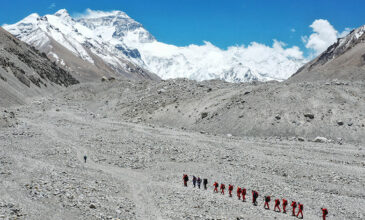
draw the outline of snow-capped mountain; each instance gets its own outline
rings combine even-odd
[[[332,79],[347,80],[365,80],[365,25],[364,25],[350,32],[347,36],[340,38],[325,51],[316,58],[305,65],[296,72],[290,80],[299,80],[303,79],[310,80],[328,80]]]
[[[121,42],[114,44],[101,36],[102,33],[96,32],[82,23],[72,18],[64,8],[51,15],[40,16],[34,13],[15,24],[11,25],[5,25],[4,28],[14,35],[14,36],[44,52],[53,60],[75,72],[79,72],[80,78],[87,78],[85,75],[99,76],[110,75],[117,73],[134,78],[157,78],[157,77],[139,66],[144,64],[139,57],[139,53],[135,50],[131,50]]]
[[[163,79],[176,78],[188,78],[196,80],[222,79],[231,82],[278,80],[285,80],[305,63],[301,52],[298,47],[286,48],[282,42],[274,41],[272,48],[258,43],[252,43],[247,46],[234,46],[223,50],[208,42],[201,45],[191,45],[184,47],[180,47],[163,43],[156,40],[142,25],[131,18],[126,13],[119,11],[105,12],[88,10],[86,14],[76,18],[71,18],[67,11],[63,9],[52,15],[41,16],[33,14],[13,25],[3,26],[10,32],[20,39],[47,53],[61,64],[68,66],[64,56],[59,51],[54,50],[55,42],[86,62],[107,68],[100,64],[100,60],[107,64],[106,66],[115,71],[129,71],[128,67],[141,70],[146,69],[156,74]]]

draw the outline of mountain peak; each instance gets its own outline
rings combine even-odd
[[[112,16],[113,17],[117,17],[130,18],[125,12],[117,10],[111,11],[101,11],[97,10],[87,9],[85,14],[81,16],[80,17],[80,18],[91,19],[106,17]]]
[[[58,17],[70,17],[70,16],[67,10],[65,9],[61,9],[57,11],[54,15]]]

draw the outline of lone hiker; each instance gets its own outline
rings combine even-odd
[[[258,193],[259,192],[252,190],[252,199],[253,199],[252,203],[256,206],[257,206],[257,203]]]
[[[326,220],[326,216],[328,215],[328,210],[325,208],[321,208],[322,212],[322,216],[323,220]]]
[[[232,197],[232,193],[234,186],[230,184],[229,185],[228,189],[229,191],[229,197]]]
[[[267,209],[271,209],[269,207],[269,203],[271,200],[270,196],[265,196],[265,201],[264,208]]]
[[[291,204],[292,210],[292,216],[295,216],[295,210],[297,206],[297,203],[294,201],[293,200]]]
[[[239,187],[237,189],[237,195],[239,201],[241,198],[242,189]]]
[[[208,181],[205,177],[203,180],[204,189],[207,190],[207,187]]]
[[[225,184],[221,183],[220,187],[221,191],[221,195],[222,193],[224,196]]]
[[[196,183],[197,179],[194,175],[193,177],[193,180],[192,180],[194,188],[196,187]]]
[[[84,157],[84,161],[86,164],[87,157],[85,154],[84,156],[83,159]]]
[[[218,188],[219,184],[216,182],[215,181],[213,185],[214,187],[214,192],[217,193],[218,193]]]
[[[300,214],[302,219],[303,217],[303,211],[304,205],[300,203],[298,203],[298,206],[299,210],[297,214],[298,219],[299,217]]]
[[[189,179],[187,174],[184,174],[183,176],[184,186],[187,187],[187,183]]]
[[[289,202],[285,199],[283,199],[283,205],[282,203],[283,207],[283,213],[286,213],[286,207],[288,203]]]
[[[246,199],[245,196],[246,198],[246,188],[243,188],[242,191],[242,201],[244,201],[245,203]]]
[[[200,179],[202,178],[198,177],[197,182],[198,187],[200,190],[202,180]]]
[[[280,199],[276,199],[275,202],[274,212],[275,211],[276,211],[277,208],[279,213],[280,211],[281,213],[280,204]]]

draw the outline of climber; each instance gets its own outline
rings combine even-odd
[[[252,190],[252,194],[253,198],[252,196],[253,200],[252,202],[256,207],[257,205],[257,200],[258,196],[259,196],[257,191]]]
[[[280,199],[276,199],[275,202],[274,212],[275,211],[278,211],[276,210],[277,208],[279,213],[280,211],[281,213],[280,204]]]
[[[206,178],[204,179],[203,180],[204,189],[207,190],[207,188],[208,180]]]
[[[326,220],[326,216],[328,215],[328,210],[325,208],[321,208],[322,212],[322,216],[323,220]]]
[[[189,179],[187,174],[184,174],[183,176],[184,186],[187,187],[187,183]]]
[[[297,214],[298,219],[300,214],[302,219],[303,217],[303,207],[304,209],[303,204],[299,203],[298,202],[298,208],[299,210]]]
[[[265,198],[265,200],[264,208],[267,209],[271,209],[269,207],[269,203],[271,200],[270,196],[265,196],[264,200]]]
[[[215,181],[213,185],[214,187],[214,192],[217,193],[218,193],[218,188],[219,184],[216,182]]]
[[[87,157],[85,154],[84,156],[83,159],[84,157],[84,161],[86,164]]]
[[[199,189],[200,189],[202,180],[201,179],[199,176],[197,179],[197,184]]]
[[[232,193],[234,186],[230,184],[229,185],[228,189],[229,191],[229,197],[232,197]]]
[[[294,201],[293,200],[291,204],[292,208],[292,216],[295,216],[295,210],[297,206],[297,203]]]
[[[220,187],[221,191],[221,195],[222,193],[224,196],[225,184],[221,183]]]
[[[283,213],[286,213],[286,207],[288,203],[289,202],[285,199],[283,199]]]
[[[237,189],[237,195],[239,201],[241,197],[242,190],[239,186]]]
[[[193,180],[192,180],[194,188],[196,187],[196,183],[197,179],[194,175],[193,177]]]
[[[242,199],[245,203],[246,200],[245,198],[246,194],[246,190],[244,187],[242,190]]]

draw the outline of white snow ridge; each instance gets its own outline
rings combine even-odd
[[[103,12],[88,9],[86,14],[73,19],[64,8],[53,15],[46,15],[41,17],[37,14],[32,14],[16,24],[3,26],[4,28],[25,42],[38,48],[44,47],[51,38],[69,50],[74,54],[86,61],[94,63],[93,59],[86,48],[116,69],[123,66],[119,59],[125,59],[155,73],[163,79],[176,78],[187,78],[199,81],[213,79],[220,79],[231,82],[236,82],[278,80],[285,80],[298,70],[306,62],[300,49],[296,46],[288,48],[284,43],[274,40],[272,47],[259,43],[253,42],[247,46],[233,46],[223,50],[208,42],[201,45],[192,45],[180,47],[163,43],[156,40],[142,25],[131,18],[126,13],[119,11]]]

